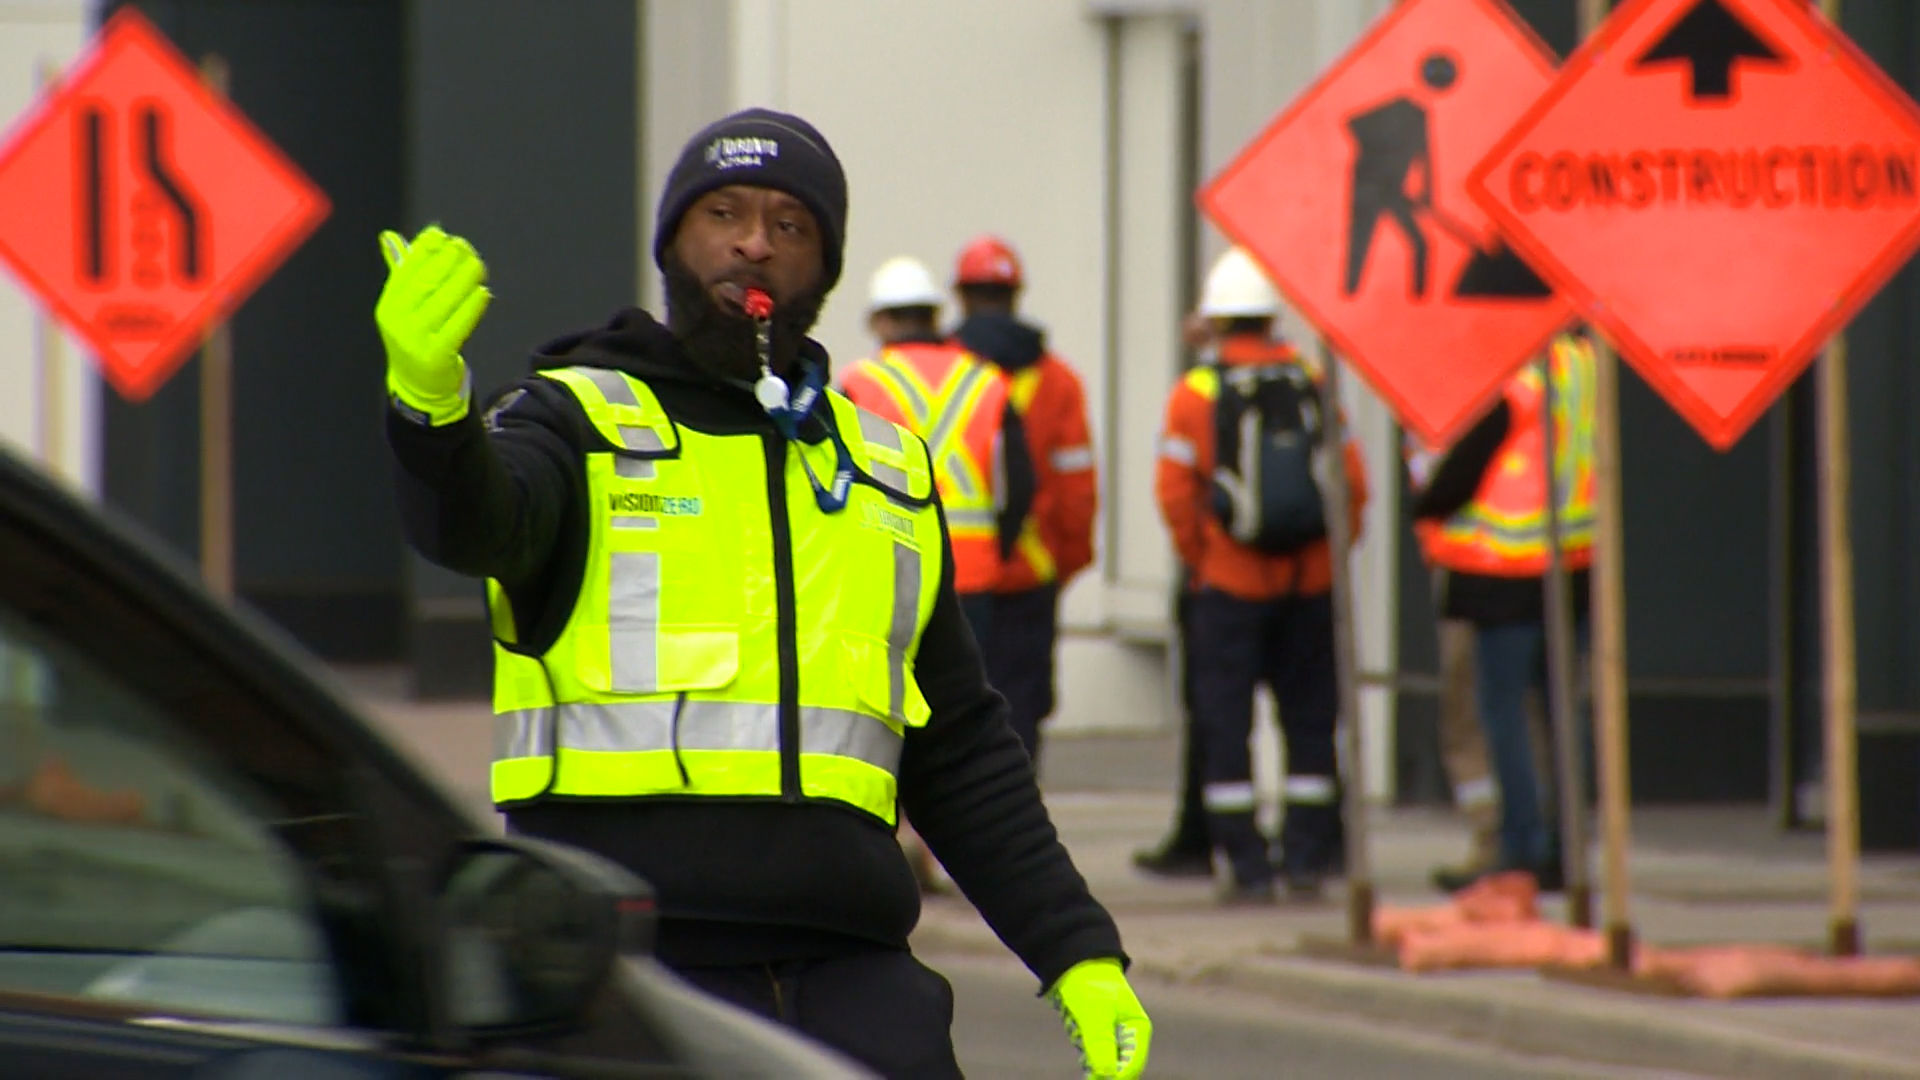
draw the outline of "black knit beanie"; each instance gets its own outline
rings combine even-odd
[[[685,145],[666,182],[657,213],[654,248],[655,262],[664,268],[664,251],[673,240],[683,215],[699,197],[720,187],[735,184],[772,188],[789,193],[808,207],[821,231],[824,268],[823,292],[832,288],[841,273],[847,200],[846,176],[830,146],[815,128],[799,117],[756,107],[737,112],[706,126]]]

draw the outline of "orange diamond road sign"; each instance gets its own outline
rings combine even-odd
[[[1571,308],[1504,244],[1490,220],[1465,193],[1466,175],[1554,78],[1552,55],[1500,0],[1403,0],[1290,106],[1200,193],[1200,205],[1217,226],[1263,265],[1292,304],[1361,371],[1406,425],[1431,442],[1443,442],[1476,416],[1515,371],[1571,317]]]
[[[1569,62],[1561,78],[1474,172],[1472,191],[1518,247],[1610,337],[1641,374],[1716,448],[1728,449],[1834,334],[1911,255],[1920,237],[1920,109],[1804,0],[1629,0]]]
[[[151,395],[199,345],[211,325],[231,313],[329,213],[327,198],[232,106],[204,86],[196,69],[130,6],[116,15],[51,96],[37,103],[0,148],[0,258],[97,356],[106,376],[122,395],[137,402]]]

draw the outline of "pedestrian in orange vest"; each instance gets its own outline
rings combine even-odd
[[[1331,590],[1332,565],[1321,486],[1328,452],[1318,380],[1292,346],[1274,334],[1280,299],[1252,259],[1236,248],[1216,262],[1203,291],[1201,313],[1216,324],[1217,361],[1195,368],[1175,387],[1168,404],[1156,477],[1156,497],[1180,558],[1193,574],[1189,629],[1191,698],[1202,754],[1203,796],[1212,848],[1226,856],[1233,879],[1221,898],[1228,903],[1272,903],[1276,867],[1293,897],[1309,899],[1340,866],[1342,837],[1335,739],[1338,703]],[[1285,744],[1284,819],[1275,854],[1258,830],[1250,748],[1255,688],[1263,682],[1274,692]],[[1357,445],[1343,447],[1350,486],[1352,534],[1357,540],[1368,487]]]
[[[1531,364],[1512,379],[1492,411],[1443,453],[1428,451],[1411,457],[1415,527],[1427,560],[1442,572],[1437,598],[1441,618],[1467,620],[1474,626],[1479,716],[1500,790],[1502,859],[1479,873],[1435,874],[1439,887],[1456,892],[1487,872],[1522,870],[1534,875],[1542,891],[1557,891],[1564,882],[1563,855],[1555,822],[1557,808],[1540,776],[1524,703],[1529,689],[1546,692],[1543,582],[1549,556],[1546,528],[1545,387],[1539,366]],[[1576,620],[1584,616],[1592,542],[1594,360],[1590,344],[1575,335],[1560,335],[1550,351],[1555,400],[1554,424],[1562,555],[1573,579]]]
[[[940,337],[937,317],[944,298],[924,264],[903,255],[883,263],[870,279],[869,326],[881,347],[875,356],[855,363],[842,375],[843,391],[852,402],[919,435],[927,443],[950,538],[956,591],[978,643],[991,652],[996,587],[1034,501],[1034,473],[1020,419],[1009,397],[1009,382],[995,366]]]
[[[1002,567],[994,605],[995,634],[985,647],[989,680],[1010,702],[1012,723],[1037,765],[1040,746],[1039,726],[1056,709],[1055,664],[1059,592],[1093,560],[1093,528],[1097,509],[1096,466],[1081,380],[1067,363],[1047,350],[1043,331],[1017,317],[1017,302],[1025,281],[1019,257],[1005,242],[987,235],[969,244],[959,255],[953,280],[964,313],[954,338],[975,354],[996,363],[1009,379],[1009,396],[1023,424],[1036,482],[1033,509]]]

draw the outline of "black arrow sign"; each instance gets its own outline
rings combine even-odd
[[[1689,99],[1698,100],[1724,101],[1732,96],[1732,76],[1735,65],[1744,62],[1791,68],[1792,61],[1770,44],[1720,0],[1700,0],[1630,66],[1635,69],[1682,61],[1691,67]]]

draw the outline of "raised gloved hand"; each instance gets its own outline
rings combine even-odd
[[[1080,1053],[1083,1073],[1090,1080],[1134,1080],[1142,1075],[1147,1062],[1152,1030],[1152,1023],[1128,983],[1117,959],[1084,960],[1067,971],[1046,994],[1061,1015],[1069,1036]]]
[[[452,423],[467,415],[470,400],[466,365],[459,352],[491,301],[484,264],[469,242],[429,225],[410,244],[393,231],[381,232],[380,243],[390,272],[376,307],[375,316],[388,359],[388,391],[401,403],[424,414],[434,427]]]

